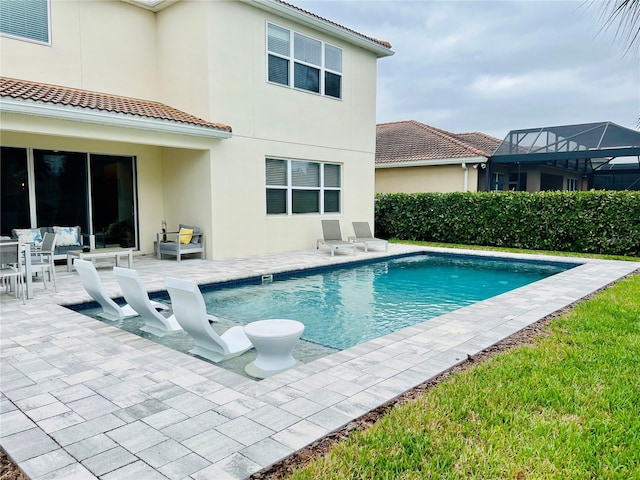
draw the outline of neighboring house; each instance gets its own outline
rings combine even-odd
[[[0,84],[2,235],[18,228],[54,225],[80,225],[83,231],[101,236],[105,245],[131,245],[148,254],[164,219],[171,231],[181,223],[197,225],[205,232],[208,258],[312,248],[321,232],[320,218],[339,218],[345,227],[352,221],[373,221],[376,60],[393,54],[388,43],[364,35],[279,0],[238,1],[125,0],[63,1],[33,0],[29,2],[3,2],[0,20]]]
[[[453,192],[458,191],[523,191],[609,189],[616,190],[640,190],[640,132],[609,122],[603,122],[511,130],[503,141],[479,132],[456,134],[414,121],[378,124],[377,131],[375,184],[377,193]]]
[[[501,142],[501,140],[479,132],[456,134],[411,120],[377,125],[375,172],[376,193],[406,193],[472,191],[484,190],[484,170],[488,159]]]

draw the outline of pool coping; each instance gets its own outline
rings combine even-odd
[[[35,283],[35,297],[26,304],[3,293],[0,297],[1,314],[0,445],[30,478],[97,478],[112,479],[135,475],[141,478],[243,479],[272,465],[304,447],[544,317],[567,306],[640,268],[640,262],[630,262],[389,244],[389,252],[373,251],[331,256],[323,249],[234,259],[171,261],[136,256],[134,264],[150,292],[163,290],[164,275],[191,278],[199,284],[341,264],[364,259],[380,259],[409,252],[434,252],[581,264],[576,267],[531,284],[320,359],[259,382],[248,379],[102,323],[61,306],[90,301],[73,272],[68,274],[58,265],[58,294]],[[108,294],[118,296],[120,292],[109,268],[98,269]]]

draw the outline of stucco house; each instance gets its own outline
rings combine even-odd
[[[36,0],[29,2],[4,2],[0,23],[0,87],[2,235],[13,229],[50,225],[76,225],[105,241],[134,247],[148,254],[164,220],[171,231],[181,223],[197,225],[206,233],[206,257],[213,258],[312,248],[321,231],[320,218],[340,219],[346,226],[353,220],[373,222],[376,89],[376,60],[393,54],[390,44],[357,32],[280,0],[193,1],[183,0]]]
[[[375,171],[375,193],[407,193],[473,191],[484,190],[484,170],[491,155],[502,141],[480,132],[456,134],[412,120],[377,124]]]

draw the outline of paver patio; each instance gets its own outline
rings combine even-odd
[[[562,258],[582,265],[541,281],[306,364],[258,382],[136,336],[63,307],[91,300],[75,273],[58,264],[58,292],[43,289],[41,281],[34,284],[34,297],[25,304],[3,291],[0,295],[0,358],[0,445],[28,476],[34,479],[242,479],[271,465],[347,423],[547,315],[640,268],[640,263]],[[188,278],[202,284],[419,251],[450,251],[445,249],[391,244],[388,253],[377,251],[331,257],[325,249],[219,260],[159,261],[149,256],[135,256],[134,266],[150,291],[164,290],[164,276]],[[122,296],[109,266],[97,268],[109,295]],[[526,258],[531,256],[472,251],[474,255]],[[558,258],[535,256],[549,261]]]

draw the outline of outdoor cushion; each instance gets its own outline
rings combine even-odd
[[[57,236],[57,242],[56,242],[58,246],[81,246],[79,235],[80,229],[79,227],[66,227],[54,226],[53,229]]]
[[[162,242],[161,247],[161,251],[168,251],[177,252],[178,248],[178,244],[175,242]],[[202,246],[191,243],[185,245],[181,244],[180,247],[181,252],[185,253],[189,253],[189,250],[196,249],[198,252]]]
[[[181,228],[180,227],[179,236],[179,242],[182,244],[188,244],[191,242],[193,234],[193,229],[189,228],[183,228],[185,227]]]
[[[193,231],[192,233],[196,234],[201,233],[199,227],[190,225],[183,224],[179,224],[179,230],[183,228],[190,229],[194,230]],[[201,236],[197,235],[193,235],[190,241],[193,244],[200,244],[201,242]]]
[[[41,245],[43,239],[42,237],[41,230],[38,228],[28,229],[14,229],[14,234],[18,239],[22,243]]]

